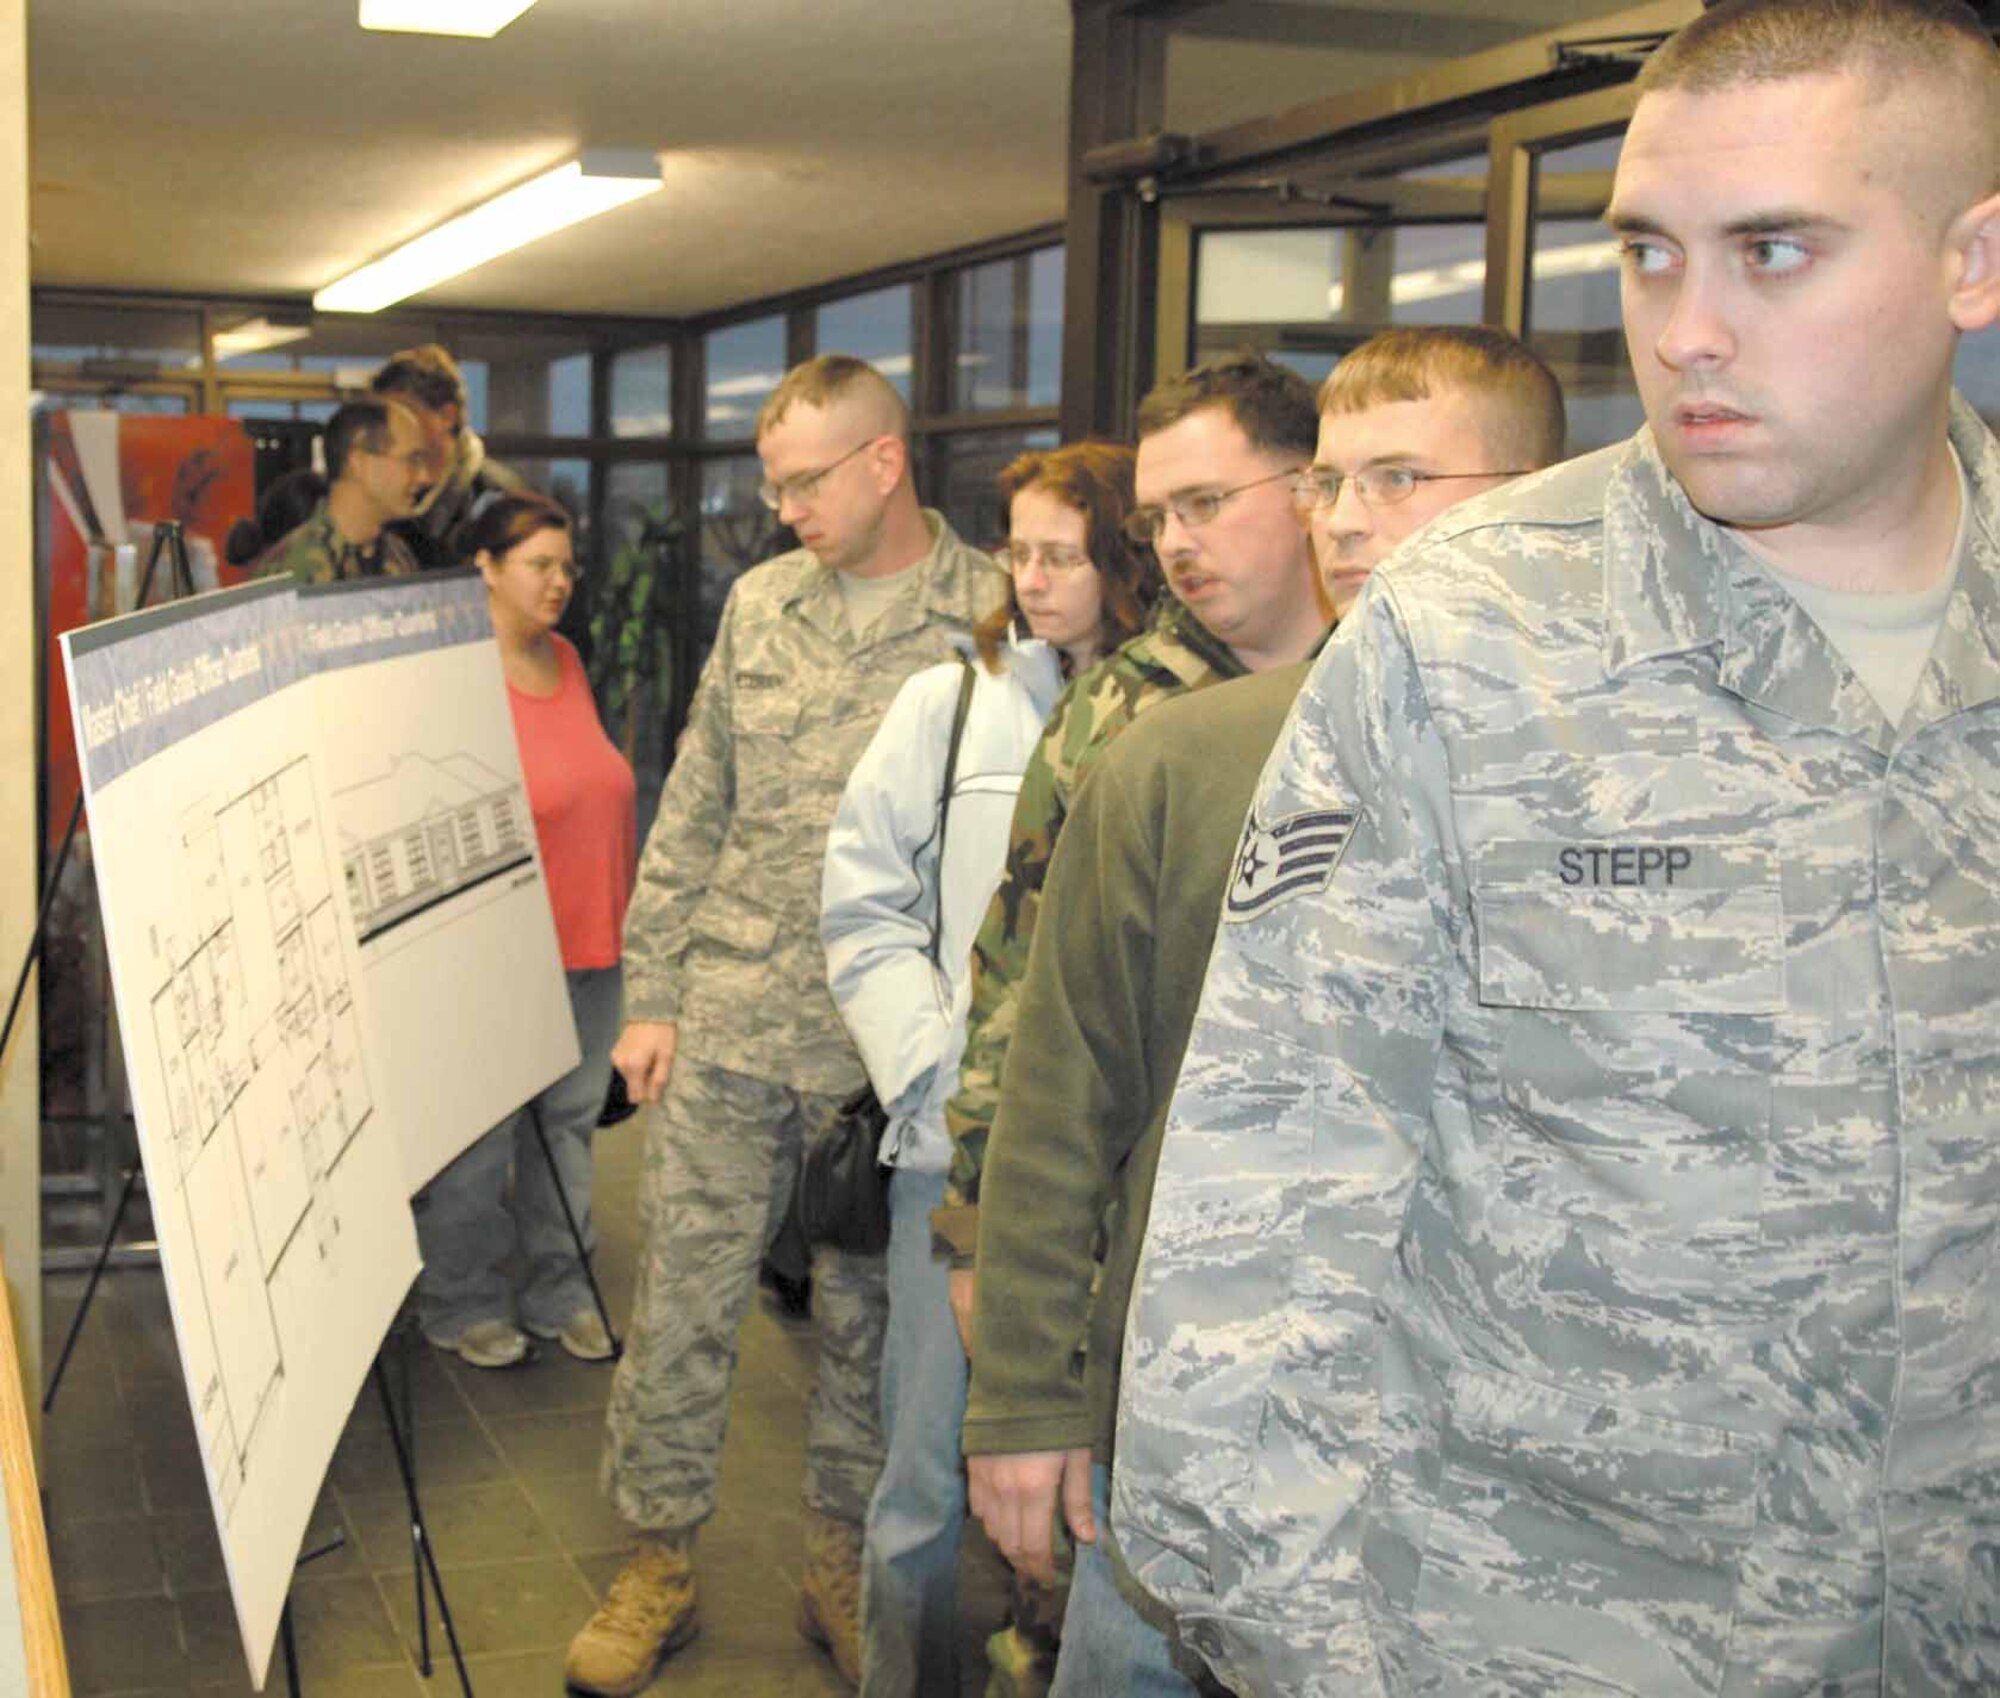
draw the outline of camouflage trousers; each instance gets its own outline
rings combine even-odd
[[[758,1265],[788,1208],[806,1140],[824,1133],[838,1113],[839,1098],[803,1093],[684,1058],[676,1060],[667,1093],[649,1122],[641,1204],[644,1242],[631,1320],[610,1396],[602,1479],[614,1507],[631,1526],[652,1531],[690,1530],[711,1515],[741,1325],[754,1292]],[[877,1389],[887,1306],[884,1259],[814,1247],[813,1320],[817,1335],[817,1371],[809,1411],[804,1499],[811,1509],[859,1527],[883,1463]]]

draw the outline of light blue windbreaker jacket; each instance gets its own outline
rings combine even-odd
[[[823,875],[821,924],[830,991],[891,1121],[881,1146],[884,1163],[931,1174],[947,1171],[951,1148],[942,1110],[956,1085],[964,1045],[971,946],[1001,873],[1019,780],[1063,684],[1058,653],[1039,639],[1009,639],[998,675],[971,656],[922,671],[905,683],[849,779],[829,836]],[[964,666],[975,676],[955,774],[942,880],[937,863],[940,794]],[[942,889],[940,967],[928,957],[932,919],[939,910]]]

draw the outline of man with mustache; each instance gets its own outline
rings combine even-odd
[[[951,1187],[933,1225],[953,1258],[952,1303],[962,1336],[969,1328],[981,1163],[1047,868],[1077,785],[1101,752],[1138,716],[1180,693],[1303,659],[1329,623],[1307,536],[1292,509],[1292,481],[1312,458],[1317,420],[1312,391],[1302,377],[1254,353],[1245,352],[1213,360],[1155,386],[1138,408],[1135,510],[1127,523],[1135,539],[1153,545],[1171,589],[1150,627],[1067,687],[1022,778],[1001,881],[973,948],[971,1005],[959,1089],[945,1109],[954,1144]],[[997,1664],[1023,1664],[1024,1690],[1046,1680],[1050,1649],[1047,1631],[1032,1625],[993,1646]],[[1020,1600],[1030,1617],[1049,1601],[1030,1596]]]
[[[2000,1230],[2000,442],[1950,390],[1957,342],[2000,321],[2000,52],[1958,0],[1723,0],[1650,58],[1614,184],[1626,334],[1649,424],[1635,439],[1453,511],[1375,576],[1310,677],[1260,784],[1243,852],[1278,859],[1224,914],[1165,1137],[1126,1343],[1112,1517],[1121,1551],[1211,1669],[1238,1694],[1951,1692],[2000,1690],[2000,1329],[1993,1324]]]

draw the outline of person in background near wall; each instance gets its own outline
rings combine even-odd
[[[325,478],[308,468],[298,468],[279,475],[265,488],[257,500],[255,518],[237,520],[230,528],[224,543],[224,557],[228,565],[251,568],[265,552],[310,518],[328,490]]]
[[[1019,456],[998,478],[1010,510],[1007,599],[973,633],[977,653],[920,673],[904,685],[849,780],[827,845],[820,926],[832,994],[890,1120],[880,1157],[890,1168],[889,1321],[882,1358],[883,1471],[869,1507],[864,1553],[862,1698],[915,1698],[957,1691],[957,1563],[966,1502],[959,1446],[967,1367],[950,1308],[947,1265],[933,1258],[929,1214],[942,1201],[951,1145],[942,1114],[964,1045],[971,940],[999,878],[1018,781],[1063,683],[1143,628],[1159,584],[1150,554],[1121,531],[1133,503],[1133,451],[1119,445],[1089,442]],[[954,765],[950,753],[961,698],[965,705]]]
[[[1052,862],[983,1173],[972,1369],[964,1443],[973,1497],[998,1548],[1026,1572],[1049,1577],[1059,1512],[1077,1541],[1052,1698],[1162,1698],[1191,1692],[1162,1628],[1128,1603],[1105,1532],[1124,1320],[1171,1094],[1226,891],[1251,888],[1268,869],[1236,852],[1256,780],[1308,668],[1302,661],[1161,704],[1109,747],[1079,795]],[[1385,332],[1343,358],[1321,391],[1318,455],[1294,486],[1297,507],[1312,525],[1318,569],[1338,618],[1394,548],[1448,508],[1561,456],[1566,409],[1554,374],[1513,336],[1486,328],[1411,328]]]
[[[420,1324],[428,1340],[482,1369],[510,1366],[527,1354],[526,1330],[585,1361],[604,1361],[612,1352],[531,1117],[538,1115],[571,1213],[590,1244],[593,1134],[611,1076],[611,1048],[621,1020],[621,937],[636,861],[635,783],[631,769],[602,729],[580,656],[555,630],[576,581],[569,517],[560,507],[531,492],[499,495],[464,533],[468,559],[484,576],[581,1052],[579,1064],[460,1154],[414,1200],[424,1267],[417,1285]]]
[[[1283,861],[1234,895],[1216,941],[1169,1116],[1127,1330],[1111,1520],[1121,1554],[1218,1676],[1244,1696],[1592,1693],[1674,1698],[1866,1693],[1921,1698],[2000,1693],[2000,518],[2000,442],[1951,386],[1960,338],[2000,325],[2000,50],[1958,0],[1720,0],[1653,53],[1640,73],[1606,218],[1622,249],[1622,320],[1648,427],[1630,440],[1455,508],[1379,570],[1309,676],[1263,775],[1243,850]]]
[[[660,1103],[647,1128],[643,1250],[632,1321],[608,1409],[605,1484],[640,1545],[570,1647],[565,1678],[588,1693],[630,1694],[698,1630],[693,1544],[712,1512],[740,1331],[762,1254],[790,1197],[806,1140],[824,1135],[866,1075],[828,991],[817,917],[827,835],[848,776],[906,678],[945,659],[999,597],[1000,575],[915,496],[906,404],[879,372],[852,356],[824,354],[790,371],[758,416],[763,498],[803,546],[747,572],[732,587],[646,847],[626,936],[631,1017],[613,1053],[635,1101]],[[887,1309],[884,1259],[820,1246],[813,1252],[815,1381],[808,1423],[800,1628],[858,1678],[861,1528],[882,1462],[878,1368]]]
[[[258,576],[292,575],[300,584],[333,582],[359,577],[414,574],[419,568],[414,554],[387,526],[414,513],[432,486],[432,460],[422,423],[414,411],[398,401],[372,398],[343,404],[328,422],[323,440],[329,482],[325,496],[306,519],[257,560],[253,569]]]
[[[461,370],[443,346],[429,344],[395,353],[374,375],[369,386],[374,394],[394,397],[415,410],[424,424],[437,479],[418,510],[395,527],[423,567],[457,565],[465,556],[459,532],[497,494],[524,490],[528,486],[514,471],[486,456],[484,442],[470,426],[469,401]]]

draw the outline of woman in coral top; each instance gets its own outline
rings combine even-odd
[[[501,494],[463,532],[463,552],[484,576],[581,1050],[581,1063],[469,1147],[417,1197],[416,1216],[425,1265],[418,1286],[421,1323],[428,1340],[479,1367],[506,1367],[528,1354],[527,1334],[556,1341],[580,1360],[605,1360],[612,1352],[531,1123],[530,1110],[538,1112],[572,1211],[589,1243],[593,1134],[610,1078],[610,1048],[621,1026],[621,937],[636,859],[635,785],[631,768],[603,731],[580,657],[554,629],[573,593],[576,577],[569,515],[539,494]]]

